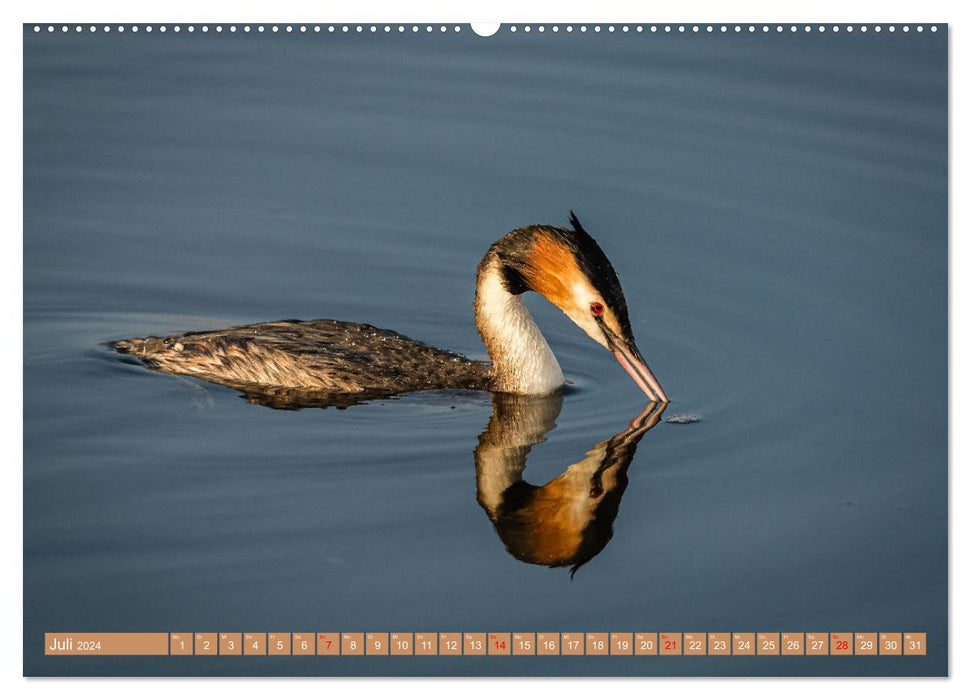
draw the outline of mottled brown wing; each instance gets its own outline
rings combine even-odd
[[[324,394],[393,393],[442,388],[488,389],[490,365],[413,340],[392,331],[368,325],[323,319],[311,321],[278,321],[175,336],[123,340],[110,344],[119,351],[137,356],[150,368],[163,372],[193,376],[236,387],[286,388]]]

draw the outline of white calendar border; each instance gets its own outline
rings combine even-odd
[[[0,190],[9,228],[1,238],[5,270],[2,278],[5,319],[22,321],[22,23],[36,21],[190,22],[232,21],[427,22],[466,23],[470,21],[538,22],[736,22],[749,21],[795,23],[950,22],[951,190],[950,301],[951,412],[951,465],[971,465],[967,430],[953,430],[967,424],[971,372],[957,359],[969,355],[968,311],[971,300],[968,252],[967,197],[962,197],[969,152],[960,117],[968,118],[967,89],[954,76],[968,80],[968,29],[957,3],[932,0],[851,4],[845,0],[815,0],[801,4],[746,0],[731,2],[706,0],[668,5],[612,0],[582,3],[572,8],[561,1],[500,0],[466,3],[447,1],[343,3],[222,1],[172,0],[152,5],[120,0],[60,1],[6,4],[2,11],[2,72],[7,96],[3,134],[4,176]],[[881,700],[912,696],[968,696],[970,669],[954,661],[969,658],[969,644],[958,635],[969,631],[966,602],[951,594],[950,681],[893,679],[792,681],[767,679],[708,680],[632,679],[440,681],[398,681],[393,689],[387,680],[328,679],[327,691],[402,693],[406,696],[479,698],[512,692],[556,693],[558,698],[586,697],[593,692],[684,692],[686,681],[702,692],[714,692],[713,683],[725,682],[750,698],[775,697],[781,692],[795,698],[812,697],[821,692],[873,692],[860,683],[878,684]],[[239,679],[146,682],[126,679],[22,680],[22,381],[19,393],[4,405],[6,430],[3,492],[4,553],[9,563],[3,621],[8,634],[0,638],[0,670],[9,697],[63,698],[81,692],[128,699],[132,694],[152,700],[216,690],[213,682],[230,683],[236,699],[263,698],[270,692],[324,692],[324,687],[306,688],[318,679],[261,680]],[[959,469],[950,469],[950,591],[967,582],[968,514],[954,509],[958,488],[966,495],[965,477]],[[0,348],[7,366],[22,367],[22,324],[19,332],[5,338]],[[650,681],[650,688],[632,685]]]

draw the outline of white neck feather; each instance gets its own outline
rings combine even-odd
[[[559,365],[547,342],[523,302],[521,295],[510,294],[505,288],[498,264],[490,264],[480,272],[477,282],[475,305],[476,324],[486,346],[494,367],[495,390],[521,394],[549,394],[561,388],[565,381]]]

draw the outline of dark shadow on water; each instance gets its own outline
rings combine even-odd
[[[569,466],[562,474],[540,487],[523,480],[527,456],[533,446],[544,441],[547,433],[552,430],[562,407],[563,396],[533,397],[495,393],[493,414],[475,449],[477,500],[486,512],[510,554],[524,562],[552,567],[571,567],[571,577],[582,566],[600,553],[612,537],[613,526],[627,483],[627,472],[642,437],[659,422],[667,404],[650,404],[624,430],[592,447],[583,460]]]

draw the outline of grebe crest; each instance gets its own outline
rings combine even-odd
[[[278,407],[349,405],[360,400],[421,390],[466,389],[536,395],[555,393],[566,383],[558,362],[521,299],[526,291],[536,291],[559,308],[594,340],[609,350],[652,401],[668,402],[668,398],[636,348],[620,283],[607,257],[571,211],[571,229],[536,225],[513,230],[492,245],[478,266],[474,305],[476,323],[493,365],[424,344],[397,333],[368,325],[331,320],[271,322],[168,337],[135,338],[108,343],[117,351],[138,357],[147,367],[161,372],[192,376],[239,389],[252,401]]]

